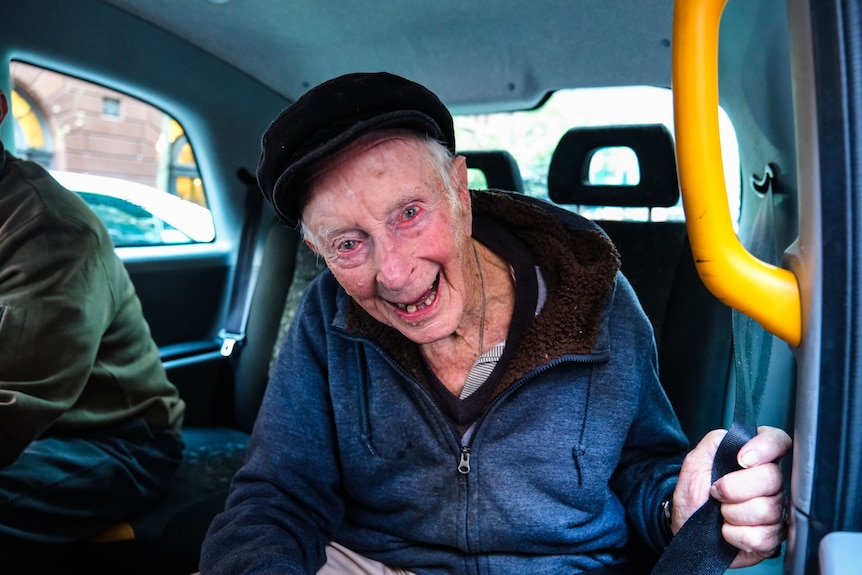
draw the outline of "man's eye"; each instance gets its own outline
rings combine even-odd
[[[346,252],[355,249],[358,244],[355,240],[345,240],[339,244],[338,250],[341,252]]]
[[[409,207],[405,209],[403,213],[404,219],[411,219],[415,217],[418,213],[418,211],[419,211],[417,207]]]

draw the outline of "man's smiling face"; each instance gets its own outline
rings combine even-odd
[[[316,245],[336,279],[351,297],[375,319],[398,330],[408,338],[420,344],[430,343],[447,337],[456,331],[471,297],[471,283],[467,280],[471,263],[471,214],[464,159],[457,156],[450,169],[455,170],[458,187],[452,202],[425,142],[399,132],[361,138],[329,161],[324,168],[317,171],[308,188],[307,201],[303,210],[303,225],[316,239]]]

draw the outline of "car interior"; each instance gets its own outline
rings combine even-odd
[[[0,127],[5,149],[51,168],[144,181],[138,168],[155,156],[168,193],[207,208],[215,237],[117,235],[114,243],[134,282],[167,373],[187,404],[184,426],[185,454],[174,485],[161,504],[80,545],[51,549],[22,549],[13,573],[194,573],[208,523],[223,506],[230,479],[242,462],[271,366],[302,290],[325,266],[263,200],[255,178],[262,133],[277,114],[313,86],[348,71],[389,71],[422,83],[436,93],[455,115],[459,152],[466,157],[475,186],[534,196],[594,219],[617,246],[623,266],[655,330],[661,380],[692,446],[710,429],[730,427],[742,369],[761,369],[765,382],[757,423],[784,428],[794,440],[793,453],[782,462],[790,505],[790,534],[781,554],[741,573],[840,574],[855,572],[861,556],[862,368],[859,350],[859,204],[862,143],[862,2],[855,0],[567,0],[472,2],[284,2],[276,0],[29,0],[0,6],[0,88],[12,96],[13,113]],[[115,132],[117,116],[133,117],[134,99],[158,111],[145,122],[154,142],[121,158],[118,143],[99,150],[99,165],[75,164],[78,146],[101,138],[92,121]],[[753,317],[767,334],[767,354],[752,349],[738,335],[739,314]],[[121,214],[117,195],[105,204],[104,218],[160,220],[138,200]],[[597,161],[634,157],[634,170]],[[751,283],[734,274],[747,266],[760,270]],[[74,114],[59,111],[69,98],[82,105]],[[755,259],[745,250],[757,244],[770,248]],[[35,129],[46,134],[41,142],[30,138]],[[164,149],[178,150],[168,162]]]

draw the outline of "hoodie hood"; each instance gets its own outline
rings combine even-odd
[[[485,217],[497,221],[530,249],[545,278],[548,292],[547,301],[522,338],[516,354],[501,384],[500,391],[533,369],[565,355],[584,355],[606,352],[606,337],[601,337],[603,312],[613,290],[620,265],[619,256],[613,244],[597,225],[580,216],[539,200],[506,192],[494,191],[472,191],[473,217]],[[395,329],[378,322],[351,299],[346,318],[346,331],[367,336],[388,352],[419,381],[425,383],[423,364],[418,346]]]

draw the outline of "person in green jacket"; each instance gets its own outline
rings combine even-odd
[[[94,212],[78,196],[62,187],[39,164],[15,158],[0,145],[0,556],[20,543],[70,543],[87,541],[117,523],[157,502],[164,494],[182,458],[181,427],[185,406],[174,385],[169,382],[129,275],[114,250],[108,231]],[[7,98],[0,90],[0,123],[8,112]]]

